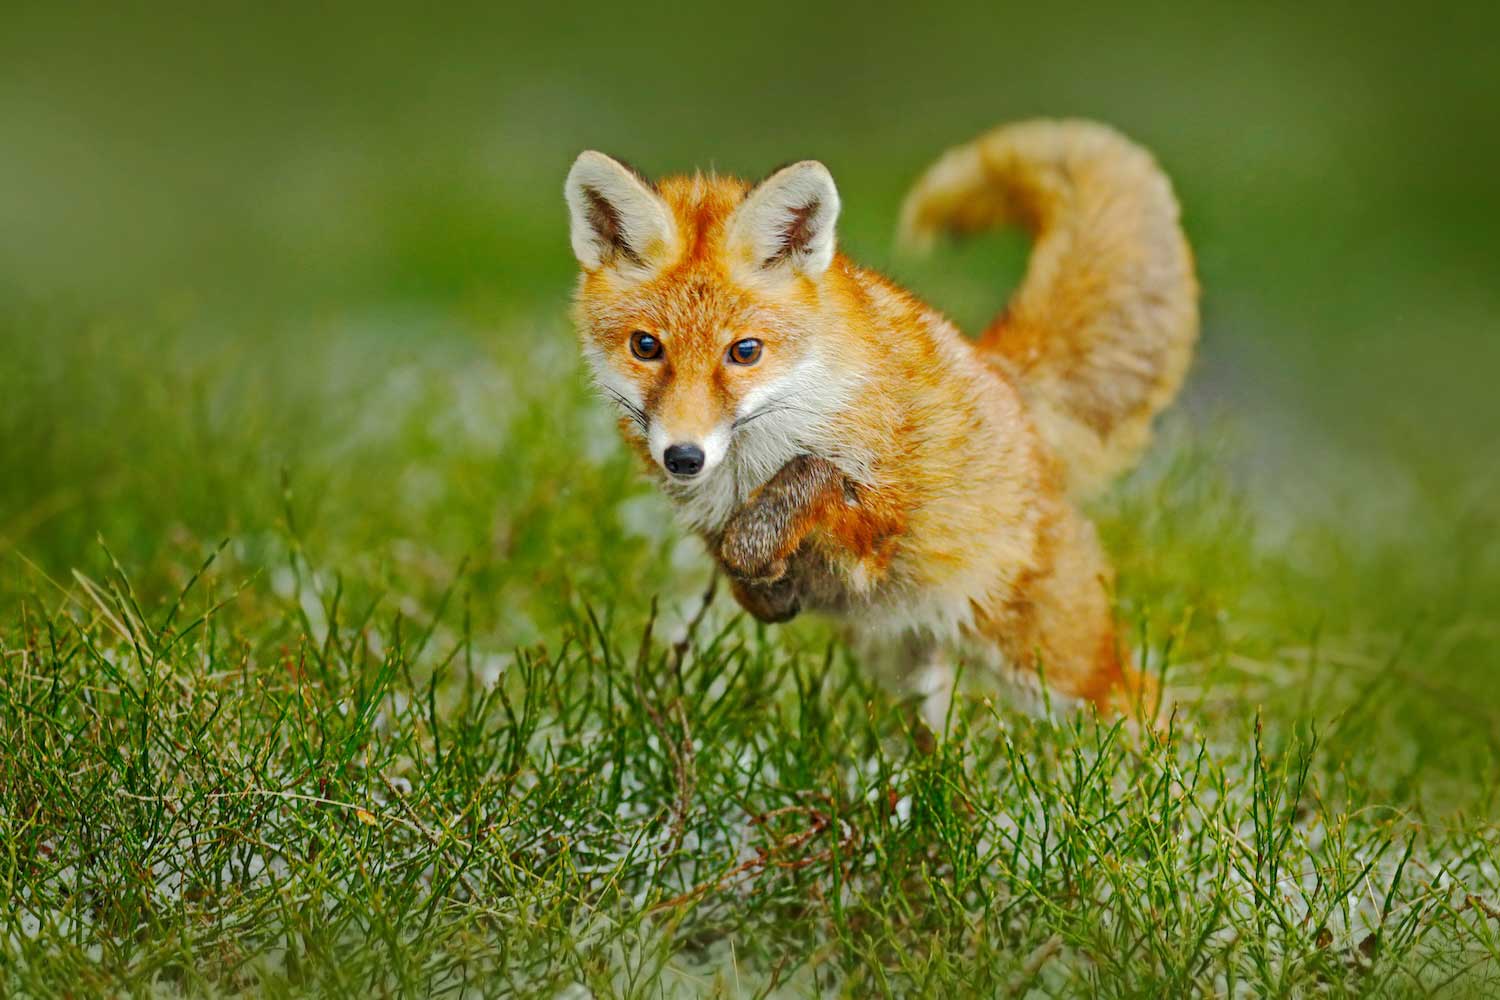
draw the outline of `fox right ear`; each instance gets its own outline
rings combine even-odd
[[[624,165],[605,154],[590,150],[580,154],[569,172],[565,186],[565,196],[571,215],[571,244],[579,263],[587,270],[597,270],[608,265],[629,266],[644,270],[674,242],[675,229],[669,208],[643,179]]]
[[[840,209],[839,193],[827,168],[819,161],[806,160],[783,167],[754,188],[729,220],[729,243],[731,255],[754,268],[755,273],[799,273],[815,278],[828,269],[835,255],[835,228]]]

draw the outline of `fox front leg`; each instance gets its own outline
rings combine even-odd
[[[817,521],[819,511],[831,490],[843,495],[842,475],[832,463],[810,456],[799,456],[786,465],[732,516],[717,544],[719,559],[730,578],[732,591],[738,603],[763,623],[779,623],[791,620],[800,612],[802,603],[801,587],[795,569],[789,570],[796,552]]]
[[[824,459],[804,454],[791,460],[747,501],[728,521],[719,544],[719,559],[732,579],[763,587],[783,579],[787,575],[788,562],[807,536],[821,521],[831,505],[846,503],[844,476],[836,466]]]
[[[795,615],[807,598],[806,557],[797,555],[810,534],[816,531],[821,544],[846,557],[859,561],[873,578],[882,574],[902,521],[879,494],[854,484],[832,461],[805,454],[790,461],[731,517],[718,542],[719,560],[735,584],[736,599],[763,621],[784,621]]]

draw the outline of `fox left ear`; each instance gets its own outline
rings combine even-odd
[[[668,206],[642,177],[618,161],[594,150],[579,154],[565,182],[565,196],[571,215],[570,237],[575,256],[584,268],[591,271],[610,266],[637,271],[648,271],[674,243],[675,227]]]
[[[728,247],[732,258],[747,259],[754,267],[767,271],[789,270],[816,278],[831,264],[835,249],[835,226],[840,208],[839,194],[829,171],[821,162],[806,160],[784,167],[756,186],[736,210],[728,225]]]

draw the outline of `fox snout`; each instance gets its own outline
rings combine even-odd
[[[705,452],[695,444],[673,444],[666,448],[663,457],[663,464],[669,473],[680,477],[689,478],[698,474],[703,469],[705,461]]]
[[[669,428],[666,421],[652,420],[649,433],[649,445],[653,458],[676,480],[685,482],[700,477],[713,470],[723,459],[728,449],[728,433],[719,427],[698,433],[687,433],[684,428]]]

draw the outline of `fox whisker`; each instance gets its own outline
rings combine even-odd
[[[648,428],[648,421],[645,412],[616,390],[606,385],[599,384],[599,388],[611,396],[626,412],[628,416],[644,430]]]
[[[737,430],[763,417],[786,412],[801,412],[810,413],[815,412],[806,408],[790,406],[768,406],[739,419],[732,424],[732,429]]]
[[[816,415],[817,411],[807,407],[797,405],[790,401],[805,393],[799,392],[793,392],[781,397],[774,398],[755,411],[737,419],[731,425],[732,429],[738,429],[762,417],[782,412],[799,412],[807,414]]]

